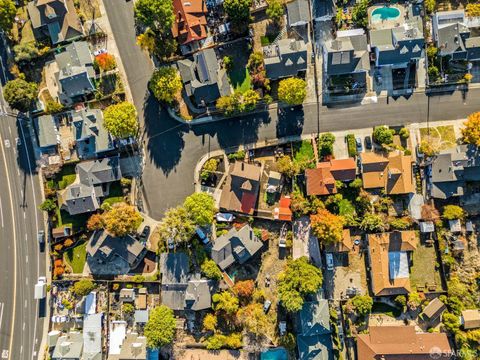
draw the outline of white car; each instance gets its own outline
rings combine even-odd
[[[229,213],[217,213],[216,216],[216,220],[219,222],[232,222],[235,218],[235,216],[233,214]]]
[[[334,268],[334,264],[333,255],[331,253],[327,253],[326,256],[326,260],[327,270],[333,270]]]
[[[103,53],[107,53],[107,49],[103,48],[99,49],[94,51],[94,56],[97,56]]]

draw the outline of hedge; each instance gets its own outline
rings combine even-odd
[[[355,138],[356,137],[352,134],[348,134],[346,137],[349,157],[355,157],[357,154]]]

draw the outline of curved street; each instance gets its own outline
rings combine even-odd
[[[428,96],[423,93],[415,93],[408,99],[379,98],[378,104],[334,108],[318,107],[316,103],[306,105],[299,110],[280,112],[276,110],[198,126],[189,126],[180,124],[159,107],[158,102],[150,96],[146,87],[153,69],[152,61],[140,50],[136,43],[133,14],[133,2],[104,0],[109,20],[124,66],[134,102],[138,110],[144,132],[145,166],[143,174],[143,192],[148,200],[145,207],[150,216],[158,220],[167,208],[178,205],[183,199],[194,191],[193,174],[196,163],[201,156],[215,149],[235,150],[239,145],[249,144],[289,136],[339,130],[344,130],[371,127],[378,125],[395,125],[426,122],[428,116],[430,121],[456,119],[461,119],[480,108],[480,89],[471,89],[464,98],[459,91],[442,95]]]

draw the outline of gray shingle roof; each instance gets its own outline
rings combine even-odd
[[[244,225],[238,232],[234,227],[226,234],[221,236],[215,240],[211,253],[212,258],[223,271],[236,261],[242,264],[249,259],[262,248],[263,244],[254,234],[253,229],[248,225]]]
[[[77,143],[77,150],[80,146],[81,153],[85,155],[93,155],[97,153],[111,149],[113,146],[110,135],[104,126],[102,110],[98,109],[83,109],[73,113],[74,136]]]
[[[465,43],[465,46],[467,50],[467,57],[469,61],[476,61],[480,60],[480,36],[476,37],[472,37],[467,39]]]
[[[52,360],[60,360],[65,359],[80,360],[81,358],[83,347],[83,335],[80,333],[75,333],[71,332],[66,335],[59,337],[55,346],[52,356]]]
[[[75,215],[85,213],[92,212],[98,209],[100,205],[97,197],[92,187],[82,184],[73,184],[65,189],[64,202],[67,209],[70,215]]]
[[[367,41],[366,34],[358,35],[342,37],[338,37],[337,39],[328,41],[325,46],[327,53],[327,71],[328,75],[338,75],[354,73],[365,71],[369,71],[370,65]]]
[[[456,54],[454,56],[455,59],[466,58],[465,40],[469,35],[470,31],[467,27],[460,23],[453,23],[438,29],[438,38],[437,45],[439,49],[439,54],[443,56]]]
[[[34,126],[38,139],[38,145],[43,148],[53,147],[57,145],[58,142],[57,137],[57,131],[54,118],[50,115],[44,115],[33,119]]]
[[[288,26],[292,27],[293,26],[301,26],[305,25],[310,21],[309,6],[307,0],[295,0],[286,4],[287,14]]]
[[[192,310],[197,311],[207,309],[211,307],[211,302],[210,281],[206,279],[190,279],[186,290],[185,297],[185,307]]]
[[[80,179],[80,183],[89,186],[93,185],[93,186],[107,183],[117,181],[121,179],[121,172],[118,157],[107,157],[107,158],[85,161],[77,164],[76,169]]]
[[[298,75],[298,73],[307,70],[307,50],[305,42],[300,40],[286,39],[281,39],[277,45],[270,45],[263,48],[265,69],[266,69],[267,77],[271,79],[276,79]]]

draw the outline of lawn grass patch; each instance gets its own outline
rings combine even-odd
[[[110,184],[109,192],[108,196],[104,199],[103,203],[106,203],[110,205],[110,206],[116,203],[124,202],[123,191],[122,187],[119,180]]]
[[[70,215],[67,211],[57,208],[56,214],[58,226],[56,227],[65,226],[71,226],[74,233],[78,232],[86,228],[86,224],[89,217],[88,213],[84,214]]]
[[[86,260],[86,249],[87,241],[81,244],[67,250],[64,254],[64,259],[71,267],[74,274],[82,273]]]
[[[231,83],[235,90],[236,91],[238,91],[242,93],[252,88],[250,73],[249,75],[248,69],[245,68],[245,66],[242,68],[237,68],[234,64],[234,69],[233,69],[228,73],[230,80]]]
[[[379,313],[384,314],[393,318],[396,318],[401,315],[402,312],[401,309],[394,307],[382,302],[374,302],[373,305],[372,309],[372,313]]]
[[[439,151],[446,150],[452,148],[456,146],[456,139],[455,134],[454,127],[450,125],[446,126],[431,127],[430,129],[426,128],[420,128],[420,133],[422,140],[433,141],[431,140],[438,139],[439,143]]]
[[[27,6],[17,8],[17,13],[15,17],[23,21],[23,26],[19,29],[15,22],[12,28],[12,34],[13,38],[16,43],[22,43],[22,44],[36,41],[34,35],[32,26],[27,11]]]
[[[293,147],[294,149],[294,162],[299,165],[302,169],[311,168],[315,168],[315,158],[313,146],[311,142],[307,140],[303,140],[303,141],[295,143]]]
[[[55,176],[54,181],[56,183],[57,187],[58,190],[62,190],[73,183],[76,179],[75,164],[68,164],[63,166],[59,173],[58,172]]]
[[[413,288],[420,287],[424,287],[428,284],[431,285],[435,284],[437,287],[437,291],[442,290],[442,284],[439,272],[436,268],[437,259],[434,247],[427,247],[421,244],[413,253],[412,257],[413,263],[411,267],[410,280]]]

